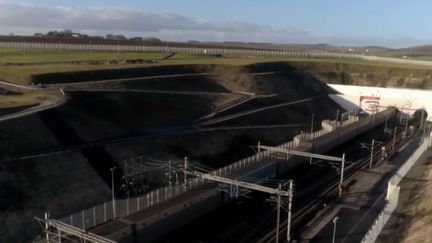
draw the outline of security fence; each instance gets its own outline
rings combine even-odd
[[[306,51],[302,50],[286,50],[278,49],[270,50],[266,49],[262,50],[256,49],[242,49],[215,47],[191,47],[175,46],[133,45],[125,45],[120,44],[116,45],[110,44],[83,44],[61,43],[48,43],[26,42],[14,42],[0,41],[0,47],[18,48],[41,49],[75,50],[86,51],[105,51],[128,52],[155,52],[178,53],[203,54],[208,55],[229,55],[252,56],[265,56],[288,57],[313,58],[346,59],[355,59],[374,62],[384,62],[400,64],[428,66],[432,66],[432,62],[428,61],[407,59],[384,57],[373,56],[358,54],[331,52],[319,50],[310,50]]]

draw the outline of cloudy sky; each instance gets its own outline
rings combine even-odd
[[[35,32],[46,32],[52,29],[71,29],[75,31],[89,34],[104,35],[108,33],[121,34],[129,36],[154,36],[165,40],[178,41],[196,40],[205,41],[245,41],[287,43],[325,43],[337,45],[378,45],[392,47],[403,47],[415,45],[432,44],[432,32],[429,27],[432,22],[432,1],[424,0],[300,0],[177,0],[44,0],[0,0],[0,34],[31,34]]]

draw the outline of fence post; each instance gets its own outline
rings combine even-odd
[[[96,224],[96,208],[94,205],[93,210],[93,226],[97,225]]]
[[[129,198],[127,198],[126,203],[127,204],[126,206],[127,208],[126,207],[127,211],[126,209],[126,215],[129,215]]]
[[[104,222],[108,221],[107,220],[107,215],[106,202],[104,204]]]
[[[85,230],[86,229],[85,226],[85,211],[83,210],[81,215],[82,217],[82,229]]]

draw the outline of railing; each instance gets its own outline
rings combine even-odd
[[[178,195],[203,185],[208,182],[204,179],[195,178],[189,179],[186,184],[160,188],[149,192],[142,196],[136,198],[120,199],[115,200],[115,211],[113,208],[113,201],[104,203],[71,215],[61,219],[60,221],[82,229],[87,229],[114,219],[114,211],[116,212],[116,217],[126,216],[167,200]],[[236,162],[213,171],[212,173],[216,175],[224,175],[236,173],[243,169],[251,167],[277,154],[277,152],[265,150]],[[332,131],[328,129],[322,129],[311,134],[306,133],[302,133],[294,137],[292,141],[276,146],[280,148],[295,150],[304,145],[310,140],[319,137]],[[356,119],[347,119],[349,120],[339,122],[339,126],[345,126],[356,121]]]
[[[397,171],[393,177],[389,179],[387,197],[387,202],[384,208],[376,219],[371,227],[363,238],[361,242],[364,243],[371,243],[375,242],[378,237],[389,219],[391,215],[396,208],[398,203],[399,195],[399,184],[401,180],[405,177],[408,172],[424,152],[428,149],[430,140],[430,136],[423,138],[421,144],[416,150]]]
[[[60,221],[82,229],[87,229],[114,219],[114,211],[116,212],[116,217],[126,216],[134,213],[166,200],[203,185],[208,182],[206,180],[198,178],[191,179],[185,184],[169,187],[165,187],[154,190],[140,197],[135,198],[121,199],[115,200],[115,210],[113,210],[113,203],[112,201],[101,204],[66,217],[60,220]],[[212,172],[217,175],[226,174],[231,174],[242,169],[250,167],[262,161],[272,155],[275,152],[268,151],[264,151],[246,158],[224,167],[218,169]],[[285,143],[279,146],[283,148],[294,149],[302,145],[306,138],[306,134],[302,134],[302,139]],[[329,132],[330,131],[319,131],[314,133],[315,137]]]

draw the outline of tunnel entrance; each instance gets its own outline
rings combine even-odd
[[[428,114],[426,110],[422,109],[419,109],[415,111],[412,118],[413,124],[418,125],[422,125],[427,120]]]

